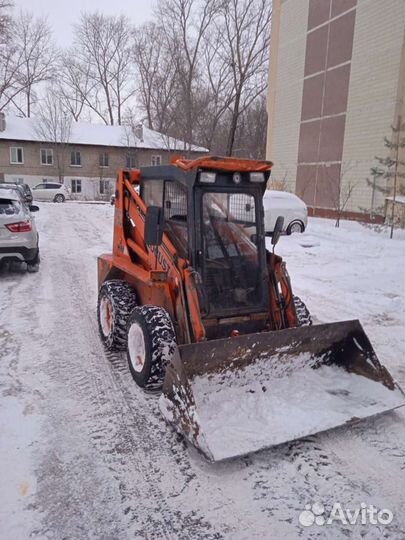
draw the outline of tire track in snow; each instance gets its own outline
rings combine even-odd
[[[197,512],[193,515],[183,515],[180,511],[172,512],[158,486],[159,474],[149,454],[159,448],[160,432],[157,437],[150,437],[154,434],[149,425],[142,428],[141,422],[147,424],[146,420],[141,414],[128,404],[126,397],[112,375],[111,368],[105,360],[104,350],[100,341],[95,323],[95,307],[91,310],[85,300],[90,290],[82,276],[86,274],[85,268],[81,270],[75,267],[70,257],[78,247],[76,238],[74,245],[64,244],[65,253],[63,274],[68,279],[67,286],[71,285],[70,301],[77,310],[76,316],[86,330],[86,339],[94,348],[88,355],[86,366],[73,361],[67,367],[64,362],[53,367],[55,371],[68,377],[69,383],[73,383],[82,403],[86,395],[87,406],[86,411],[90,414],[85,423],[87,428],[92,425],[101,426],[95,430],[90,428],[90,435],[97,450],[101,452],[104,461],[115,474],[116,481],[120,481],[121,504],[130,528],[134,529],[134,523],[139,521],[139,500],[143,501],[143,507],[140,511],[148,513],[147,519],[141,520],[144,527],[140,530],[136,524],[134,532],[146,538],[178,538],[186,526],[193,538],[221,538],[222,536],[209,531],[210,527]],[[148,415],[150,407],[137,401],[137,407],[141,406]],[[133,482],[121,482],[126,477]],[[130,472],[131,468],[136,468],[136,474]],[[117,464],[117,455],[123,456]],[[86,235],[86,241],[91,243],[91,239]],[[113,427],[114,437],[109,433]],[[131,461],[130,456],[134,457],[136,461]]]
[[[122,511],[122,520],[119,537],[126,536],[131,524],[127,500],[137,501],[148,500],[142,492],[141,480],[143,476],[139,475],[139,482],[132,482],[131,489],[121,481],[130,475],[132,465],[124,462],[123,458],[128,448],[128,434],[119,417],[120,413],[119,408],[113,411],[105,406],[111,404],[111,396],[104,396],[99,384],[95,384],[97,378],[87,362],[88,357],[94,354],[87,345],[89,341],[87,335],[85,339],[76,339],[70,346],[70,358],[60,354],[59,348],[54,348],[52,360],[49,364],[49,371],[53,378],[68,385],[70,397],[80,404],[80,410],[86,414],[85,420],[80,413],[76,416],[81,428],[87,430],[97,453],[111,472],[111,480],[117,483]],[[80,270],[72,265],[69,256],[73,254],[76,243],[72,247],[65,241],[64,246],[66,258],[60,259],[57,254],[51,256],[52,270],[65,281],[64,287],[59,296],[61,304],[56,312],[52,314],[56,321],[56,325],[64,329],[64,334],[77,335],[76,325],[78,320],[82,323],[86,320],[81,317],[81,307],[88,291],[83,288],[78,296],[77,285],[80,281]],[[139,523],[133,533],[145,538],[171,538],[166,530],[152,516],[140,514],[132,517]],[[56,464],[54,468],[62,477],[64,484],[62,489],[68,492],[72,480],[68,471],[64,470]],[[77,511],[86,515],[87,499],[76,496],[74,500]],[[58,503],[68,503],[57,485],[45,486],[45,488],[52,488],[57,491],[51,495],[60,497]],[[51,526],[57,530],[60,526],[51,514],[47,516]],[[61,522],[68,526],[72,523],[63,516]],[[44,490],[41,491],[45,501],[50,499]],[[50,500],[51,508],[55,512],[55,507]],[[61,517],[61,513],[56,510],[56,516]],[[49,463],[45,463],[45,469],[49,468]],[[52,463],[52,454],[48,460]],[[74,294],[69,293],[70,289]]]

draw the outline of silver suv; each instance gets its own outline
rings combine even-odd
[[[0,264],[6,262],[17,262],[26,263],[28,272],[38,272],[40,259],[39,254],[39,236],[36,227],[34,218],[30,213],[40,209],[36,206],[28,206],[24,201],[18,189],[0,189]]]
[[[62,203],[66,200],[71,198],[69,189],[63,184],[50,182],[39,184],[32,188],[32,193],[34,200],[39,201],[52,201],[58,203]]]

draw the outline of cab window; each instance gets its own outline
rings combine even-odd
[[[164,184],[163,180],[148,180],[143,182],[142,191],[142,198],[146,205],[147,206],[156,206],[163,207],[163,190]]]
[[[188,239],[187,216],[187,192],[182,186],[174,182],[166,181],[164,191],[164,206],[165,228],[180,257],[184,258],[188,258]]]
[[[185,222],[187,217],[187,193],[179,184],[169,181],[165,181],[164,198],[164,211],[165,219],[172,219]]]

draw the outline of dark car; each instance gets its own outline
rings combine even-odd
[[[30,188],[29,185],[25,184],[9,183],[0,183],[0,189],[18,189],[22,197],[24,202],[28,204],[31,204],[33,200],[33,196]]]
[[[24,192],[24,198],[27,203],[31,204],[33,200],[33,197],[32,192],[30,186],[27,184],[19,184],[23,190]]]

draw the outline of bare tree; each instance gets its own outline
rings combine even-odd
[[[229,60],[224,53],[224,41],[223,30],[219,25],[215,24],[208,30],[204,36],[202,52],[201,70],[203,74],[196,97],[196,101],[199,106],[199,114],[197,118],[198,139],[206,147],[219,149],[224,138],[223,133],[226,123],[226,115],[233,100],[232,77],[232,71]]]
[[[224,34],[226,38],[226,54],[229,59],[232,70],[233,83],[233,100],[230,109],[231,115],[227,149],[227,155],[232,155],[238,123],[240,116],[264,91],[267,85],[271,12],[271,3],[267,0],[224,0],[221,11],[224,23]]]
[[[137,96],[141,106],[145,113],[148,127],[161,132],[167,132],[171,128],[176,112],[176,107],[178,87],[178,76],[175,63],[171,61],[170,53],[161,37],[164,33],[162,28],[154,23],[147,23],[133,32],[133,52],[137,76]]]
[[[265,92],[246,107],[240,115],[235,136],[233,152],[234,154],[256,159],[264,159],[266,154],[267,119],[266,100]]]
[[[405,172],[399,172],[399,166],[405,167],[405,161],[400,159],[399,154],[401,149],[405,148],[405,137],[401,135],[405,132],[405,124],[402,124],[402,119],[399,114],[396,125],[392,127],[392,139],[390,140],[386,138],[385,143],[386,147],[390,150],[392,157],[388,164],[386,160],[381,162],[386,164],[387,169],[392,169],[390,170],[386,170],[385,177],[390,181],[391,185],[390,187],[392,192],[392,204],[390,220],[391,222],[390,237],[392,240],[395,224],[395,209],[398,193],[400,191],[400,187],[399,183],[401,179],[405,178]]]
[[[20,51],[11,40],[0,46],[0,110],[4,109],[17,98],[18,95],[24,90],[19,81],[20,70],[23,63],[23,57]]]
[[[295,190],[295,194],[305,202],[309,206],[315,206],[314,202],[314,194],[313,192],[315,184],[315,178],[311,174],[307,174],[298,176],[298,173],[297,178]],[[298,171],[298,165],[297,168]]]
[[[405,126],[399,114],[396,124],[391,126],[391,138],[384,137],[384,145],[389,151],[389,155],[382,157],[374,157],[379,164],[372,167],[370,174],[373,180],[367,179],[367,184],[371,187],[372,191],[371,208],[370,215],[375,215],[376,211],[383,209],[381,208],[375,208],[375,198],[377,192],[382,193],[385,197],[390,196],[391,204],[391,214],[388,218],[391,227],[390,236],[392,240],[395,224],[395,211],[397,198],[399,194],[403,194],[405,190],[405,186],[401,183],[405,177],[405,162],[400,155],[405,147]]]
[[[4,110],[23,89],[18,81],[22,62],[22,55],[12,38],[15,33],[13,30],[15,25],[9,13],[9,8],[12,7],[12,3],[6,0],[0,0],[0,110]]]
[[[94,82],[90,81],[90,69],[85,70],[78,66],[70,54],[66,51],[61,57],[59,74],[57,84],[57,92],[61,100],[66,108],[73,117],[74,121],[78,122],[82,115],[86,105],[86,97],[90,94],[90,90]]]
[[[57,53],[51,39],[51,31],[45,18],[36,18],[30,13],[25,13],[21,12],[15,22],[15,27],[14,31],[16,36],[15,45],[18,56],[21,60],[18,72],[18,85],[25,96],[25,103],[20,105],[13,98],[12,102],[24,116],[30,117],[33,103],[36,99],[35,90],[39,84],[46,82],[51,80],[54,74],[55,63],[57,58]]]
[[[342,162],[337,170],[336,174],[331,174],[327,176],[326,188],[331,199],[334,211],[336,216],[335,227],[339,228],[341,219],[356,187],[355,183],[351,180],[345,181],[350,170],[354,168],[356,164],[351,162]]]
[[[128,105],[135,92],[133,81],[132,58],[130,42],[131,34],[131,29],[128,18],[121,16],[106,16],[99,13],[82,14],[80,22],[75,29],[74,45],[68,54],[70,58],[67,68],[67,75],[71,91],[81,101],[106,124],[117,124],[121,125],[124,112],[124,107]]]
[[[156,19],[163,23],[147,24],[134,32],[134,55],[138,80],[137,96],[145,115],[145,120],[148,126],[184,141],[183,152],[190,154],[191,144],[198,144],[210,148],[213,152],[230,154],[234,152],[252,157],[263,157],[267,122],[264,93],[267,85],[269,32],[271,5],[267,0],[159,0],[156,10]]]
[[[60,183],[64,181],[65,168],[71,135],[72,123],[72,118],[66,109],[62,100],[49,89],[41,105],[39,113],[36,118],[35,123],[35,130],[40,140],[51,144],[54,156],[54,163],[57,169]]]
[[[13,6],[13,2],[9,0],[0,0],[0,47],[4,44],[7,39],[9,35],[9,31],[11,22],[11,18],[9,13],[9,9]]]
[[[197,122],[196,96],[199,85],[199,71],[201,64],[201,53],[203,46],[203,39],[214,18],[218,13],[221,2],[217,0],[206,0],[202,2],[195,0],[160,0],[156,14],[159,19],[165,21],[164,28],[164,36],[167,48],[174,63],[178,75],[179,89],[179,102],[181,106],[182,114],[177,117],[177,125],[180,131],[179,135],[187,144],[184,150],[188,153],[190,149],[190,145],[194,140],[195,129]]]
[[[270,177],[270,185],[269,189],[281,191],[289,191],[288,172],[288,168],[284,170],[283,174],[278,177],[277,178],[273,176],[273,173]]]

